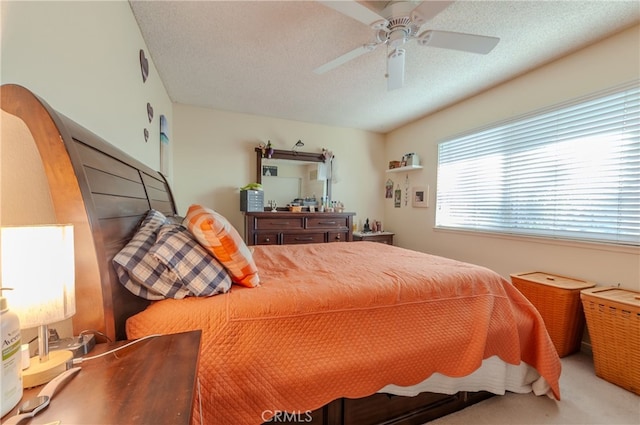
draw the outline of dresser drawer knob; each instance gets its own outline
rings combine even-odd
[[[324,225],[334,225],[337,223],[334,221],[326,221],[324,222],[319,222],[319,224]]]

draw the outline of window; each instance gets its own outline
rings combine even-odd
[[[636,81],[612,90],[476,131],[439,144],[436,223],[437,227],[606,242],[619,244],[640,245],[640,84]]]

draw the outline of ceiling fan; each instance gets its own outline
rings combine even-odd
[[[387,59],[387,78],[388,90],[394,90],[402,87],[404,83],[404,73],[405,53],[404,44],[415,39],[419,45],[464,51],[481,54],[487,54],[496,46],[500,39],[495,37],[476,35],[455,32],[432,30],[423,30],[423,25],[452,4],[455,1],[435,1],[427,0],[420,2],[401,1],[391,2],[378,14],[364,5],[354,0],[348,1],[334,1],[317,0],[322,4],[371,27],[374,31],[374,41],[364,44],[315,69],[315,74],[322,74],[364,54],[375,50],[378,46],[386,45],[388,50]]]

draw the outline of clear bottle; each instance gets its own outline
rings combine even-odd
[[[3,416],[12,410],[18,403],[22,397],[23,391],[21,369],[22,369],[21,338],[19,319],[17,315],[9,310],[6,298],[0,296],[0,305],[1,317],[0,321],[2,332],[2,356],[1,387],[0,416]]]

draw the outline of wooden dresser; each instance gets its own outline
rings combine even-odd
[[[340,242],[349,242],[353,240],[352,227],[354,213],[294,212],[278,211],[276,212],[245,212],[245,241],[247,245],[294,244]]]

